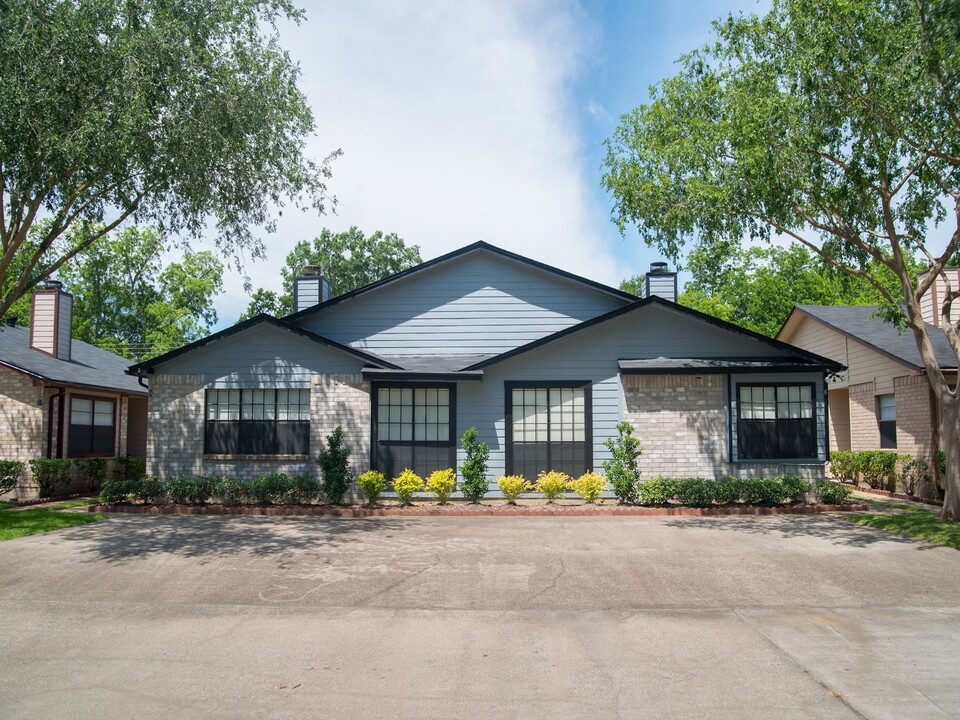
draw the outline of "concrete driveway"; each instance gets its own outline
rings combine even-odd
[[[115,516],[109,521],[0,544],[0,658],[0,716],[7,718],[552,718],[960,718],[960,553],[850,525],[830,517],[704,518],[438,518],[358,520]]]

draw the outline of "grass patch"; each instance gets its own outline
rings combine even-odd
[[[96,514],[66,513],[52,512],[46,509],[31,509],[27,510],[0,513],[0,542],[30,535],[37,534],[107,519],[106,515]]]
[[[60,510],[78,507],[84,507],[99,503],[98,499],[92,498],[86,498],[84,499],[78,499],[70,500],[51,505],[44,506],[42,509],[51,510]]]
[[[15,507],[15,505],[11,503],[1,502],[0,503],[0,510],[3,510]]]
[[[913,511],[919,511],[915,505],[909,505],[901,503],[883,501],[858,497],[855,502],[885,507],[887,508],[898,509]]]
[[[869,527],[883,530],[960,550],[960,522],[940,519],[935,513],[921,510],[906,513],[883,515],[873,515],[855,514],[839,516],[844,520]]]

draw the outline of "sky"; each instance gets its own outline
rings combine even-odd
[[[343,154],[333,162],[328,191],[338,199],[335,210],[324,215],[284,211],[275,234],[262,234],[268,253],[267,261],[247,261],[244,269],[253,286],[280,290],[280,267],[295,242],[316,236],[325,227],[337,232],[355,225],[365,232],[395,232],[427,260],[480,240],[616,287],[623,278],[642,273],[660,257],[629,230],[623,237],[610,218],[611,202],[601,186],[604,140],[614,132],[620,116],[648,99],[648,86],[676,73],[675,59],[710,39],[711,21],[733,12],[760,12],[769,5],[762,0],[608,0],[300,0],[307,20],[280,25],[280,41],[302,69],[300,86],[315,112],[316,132],[307,145],[316,160],[339,148]],[[216,305],[220,327],[232,325],[248,303],[241,275],[230,269]]]

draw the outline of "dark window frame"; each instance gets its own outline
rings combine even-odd
[[[593,423],[592,380],[567,380],[565,381],[505,381],[504,388],[505,425],[504,431],[505,447],[505,471],[508,475],[515,474],[515,451],[513,435],[513,391],[517,389],[582,389],[584,394],[584,429],[583,450],[585,470],[593,470]],[[548,464],[553,464],[551,456],[553,450],[551,445],[564,443],[551,443],[548,439],[547,443]],[[539,471],[561,470],[558,466],[540,468]],[[535,481],[536,477],[527,477],[528,480]],[[549,436],[549,411],[548,413],[548,438]],[[580,475],[584,471],[578,471],[575,477]],[[568,441],[574,443],[579,441]]]
[[[274,387],[270,388],[209,388],[205,390],[204,403],[204,455],[257,456],[284,456],[289,455],[310,456],[311,419],[281,420],[279,409],[281,404],[290,405],[289,400],[282,404],[279,398],[280,391],[308,392],[306,406],[309,414],[313,397],[309,388],[291,388]],[[244,394],[258,391],[273,392],[273,419],[243,419]],[[239,392],[238,417],[234,420],[208,419],[211,393]],[[251,406],[269,407],[268,403],[259,402]],[[302,407],[303,403],[298,402],[296,407]]]
[[[68,419],[67,426],[68,447],[67,456],[71,458],[115,457],[117,445],[118,411],[118,398],[91,395],[71,394],[69,400],[69,410],[66,414]],[[109,402],[112,406],[112,413],[111,438],[109,450],[96,449],[96,427],[108,427],[95,425],[96,413],[96,402]],[[73,402],[78,399],[92,401],[91,412],[91,422],[89,426],[73,423]],[[80,444],[73,428],[76,426],[85,428],[89,427],[90,436],[86,451],[77,452],[75,448]]]
[[[735,393],[737,432],[737,461],[798,460],[814,460],[819,459],[817,428],[817,387],[815,382],[751,382],[735,383],[734,388]],[[774,452],[761,455],[753,454],[743,448],[747,435],[743,431],[745,422],[771,422],[766,420],[743,419],[743,404],[740,399],[741,389],[746,388],[771,388],[810,387],[811,417],[798,419],[808,421],[810,425],[810,440],[811,446],[807,454],[788,453],[778,450],[786,444],[781,434],[786,432],[783,425],[796,419],[776,417],[773,421],[776,425],[776,447]],[[775,394],[774,402],[775,408],[779,404]]]
[[[436,453],[447,460],[443,467],[433,468],[440,469],[453,468],[456,472],[458,439],[457,432],[457,384],[448,382],[412,381],[385,381],[371,382],[371,419],[370,468],[384,473],[389,481],[404,469],[390,468],[387,456],[390,448],[410,448],[411,456],[410,468],[417,472],[418,456],[418,448],[437,448],[440,452]],[[448,418],[448,438],[436,441],[416,440],[414,428],[412,440],[379,440],[379,397],[381,389],[440,389],[449,391]],[[414,415],[416,405],[414,392]],[[446,453],[441,452],[446,447]],[[381,445],[385,448],[382,452]],[[415,419],[412,424],[416,425]]]
[[[881,449],[897,449],[897,441],[896,397],[894,393],[886,393],[881,395],[876,395],[876,414],[877,418]],[[894,420],[883,420],[881,413],[881,399],[886,397],[893,398]]]

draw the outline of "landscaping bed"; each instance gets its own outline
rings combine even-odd
[[[929,498],[901,493],[885,490],[859,486],[851,483],[843,482],[838,482],[839,485],[862,493],[875,495],[895,499],[906,500],[942,508],[942,501]]]

